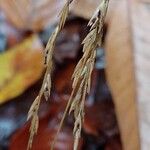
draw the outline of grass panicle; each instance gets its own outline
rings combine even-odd
[[[84,112],[85,100],[87,95],[90,91],[91,81],[91,77],[95,62],[96,56],[96,47],[101,46],[103,29],[104,21],[106,14],[108,6],[109,0],[102,0],[101,4],[99,6],[91,19],[88,24],[89,27],[90,25],[90,30],[86,37],[85,38],[82,43],[83,45],[83,55],[76,67],[72,76],[73,83],[72,84],[72,92],[66,108],[63,116],[60,123],[58,130],[51,148],[51,150],[53,150],[59,133],[63,124],[65,118],[67,114],[69,114],[73,112],[75,121],[74,124],[73,134],[74,136],[74,150],[77,150],[79,142],[79,140],[81,136],[81,132],[82,126],[84,119]]]
[[[70,5],[71,4],[73,0],[67,0],[59,15],[59,20],[58,24],[55,29],[51,36],[52,37],[50,37],[45,49],[45,57],[44,55],[45,60],[44,62],[46,69],[43,81],[41,88],[37,97],[34,101],[28,113],[28,115],[27,120],[31,120],[30,133],[27,149],[27,150],[31,149],[33,140],[35,133],[36,135],[38,130],[39,120],[38,113],[42,97],[43,95],[47,101],[50,96],[51,88],[51,76],[53,65],[52,56],[53,58],[53,53],[57,37],[60,32],[64,26],[65,23],[69,13],[69,9]]]

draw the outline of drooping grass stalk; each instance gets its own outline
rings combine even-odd
[[[50,96],[51,88],[51,76],[53,64],[52,57],[53,57],[53,53],[56,41],[56,39],[58,35],[64,26],[65,23],[69,13],[69,9],[70,5],[71,4],[73,0],[67,0],[59,15],[60,18],[59,19],[58,25],[56,27],[54,31],[49,39],[49,40],[45,49],[45,63],[46,69],[42,85],[38,95],[34,101],[28,113],[28,115],[27,120],[31,119],[30,134],[28,143],[27,150],[31,149],[34,136],[37,133],[39,124],[39,120],[38,113],[42,97],[44,96],[47,101]]]
[[[75,119],[73,132],[74,136],[74,150],[77,150],[79,141],[81,134],[81,130],[84,119],[84,112],[85,100],[88,93],[89,95],[91,83],[91,77],[95,62],[96,54],[96,47],[101,46],[103,30],[104,21],[106,14],[108,6],[109,0],[102,0],[101,4],[99,6],[91,19],[88,24],[89,27],[90,25],[90,30],[86,37],[85,38],[82,43],[83,45],[83,55],[76,67],[72,76],[73,82],[72,87],[73,89],[69,100],[62,118],[51,148],[51,150],[53,150],[59,133],[63,124],[65,118],[67,114],[73,112],[74,114],[74,119]]]

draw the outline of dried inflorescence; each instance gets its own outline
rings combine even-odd
[[[43,81],[41,88],[38,95],[34,101],[28,113],[28,117],[27,120],[31,119],[30,133],[29,142],[28,140],[28,145],[27,149],[31,149],[32,145],[33,138],[34,136],[37,132],[39,123],[38,112],[41,101],[42,96],[44,96],[47,101],[50,95],[51,87],[51,74],[53,65],[52,61],[53,53],[56,41],[56,39],[62,28],[63,28],[66,21],[67,17],[69,13],[69,7],[73,0],[67,0],[67,1],[64,6],[59,15],[60,19],[58,24],[55,29],[50,38],[45,49],[45,62],[46,70]]]
[[[105,16],[107,11],[108,5],[109,0],[103,0],[102,2],[89,22],[88,26],[90,26],[90,30],[83,42],[83,55],[76,67],[74,72],[72,76],[73,82],[72,88],[73,88],[72,92],[62,119],[53,143],[52,142],[51,150],[53,150],[57,137],[62,126],[64,120],[67,113],[69,113],[73,112],[75,120],[73,134],[74,132],[74,150],[77,150],[78,145],[80,136],[81,136],[81,131],[82,125],[84,118],[84,106],[86,95],[90,92],[91,76],[94,66],[94,64],[96,56],[96,48],[101,45],[102,33],[104,21]],[[73,0],[68,0],[60,13],[60,20],[57,26],[51,36],[46,47],[45,52],[45,60],[46,70],[42,86],[39,93],[37,97],[33,103],[29,111],[27,120],[31,119],[30,134],[28,145],[27,149],[30,149],[32,147],[32,143],[34,135],[37,133],[39,121],[38,114],[38,112],[42,96],[44,96],[47,101],[49,97],[51,89],[51,74],[53,65],[52,60],[53,53],[57,37],[64,25],[69,12],[69,7]]]
[[[77,150],[78,145],[81,134],[82,122],[83,124],[84,118],[84,107],[86,96],[90,91],[91,80],[91,76],[94,66],[96,55],[96,48],[101,45],[104,21],[106,14],[109,0],[103,0],[99,7],[98,8],[89,22],[88,26],[90,26],[90,30],[88,34],[85,38],[82,43],[83,45],[83,53],[84,53],[77,65],[72,76],[73,82],[72,87],[73,89],[64,114],[59,126],[58,131],[53,144],[51,150],[53,150],[56,140],[61,128],[65,118],[66,114],[69,113],[69,114],[73,111],[75,120],[73,133],[74,135],[74,150]]]

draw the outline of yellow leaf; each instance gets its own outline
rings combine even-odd
[[[42,53],[43,47],[40,41],[36,35],[34,35],[26,40],[22,43],[4,53],[0,55],[0,104],[5,102],[11,99],[16,97],[21,94],[30,86],[34,83],[41,77],[44,66],[43,65],[43,57]]]

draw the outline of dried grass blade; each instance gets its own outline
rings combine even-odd
[[[60,17],[58,24],[55,29],[51,36],[52,37],[50,37],[45,49],[45,60],[46,70],[42,85],[39,93],[37,97],[33,103],[29,111],[28,115],[27,120],[31,119],[30,134],[29,140],[28,142],[28,146],[27,148],[28,150],[31,149],[32,145],[32,142],[35,134],[37,133],[39,120],[38,115],[39,106],[41,101],[42,96],[44,96],[47,101],[49,96],[50,96],[51,88],[51,75],[53,64],[53,60],[52,60],[54,48],[55,47],[56,39],[59,33],[64,26],[65,23],[68,15],[69,13],[69,5],[71,4],[72,0],[67,0],[65,5],[60,13],[59,17]]]
[[[59,128],[59,132],[65,117],[68,111],[70,112],[68,113],[74,112],[74,116],[75,120],[73,134],[74,132],[74,150],[77,150],[79,141],[81,134],[82,122],[83,124],[84,118],[84,104],[87,93],[89,93],[90,89],[91,81],[91,76],[94,66],[94,64],[96,56],[96,49],[99,45],[101,42],[101,37],[103,36],[98,34],[101,33],[104,22],[104,20],[106,13],[108,5],[109,0],[103,0],[98,9],[90,21],[88,25],[90,25],[91,28],[89,33],[85,38],[82,43],[83,45],[83,51],[84,53],[82,57],[76,67],[72,76],[73,81],[73,85],[72,86],[73,90],[71,94],[71,99],[70,99],[63,117],[63,120],[61,121],[61,125]]]

